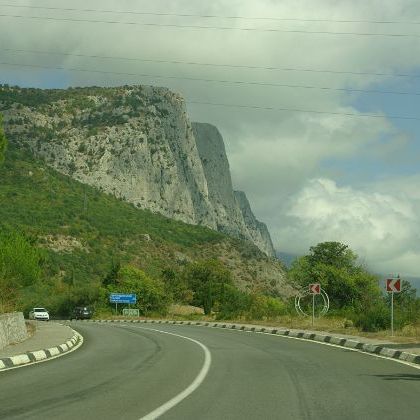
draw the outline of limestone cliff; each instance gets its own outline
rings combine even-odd
[[[251,241],[268,255],[274,256],[274,248],[266,225],[258,221],[253,214],[249,203],[244,192],[236,191],[233,190],[228,160],[226,155],[224,143],[221,135],[216,127],[209,124],[199,123],[193,123],[193,130],[207,183],[209,198],[213,206],[216,216],[218,230],[234,236],[241,237]]]
[[[42,158],[53,168],[82,182],[96,187],[141,207],[187,223],[204,225],[253,242],[268,255],[275,255],[266,226],[256,220],[245,197],[233,192],[228,163],[222,138],[215,127],[205,124],[191,124],[188,118],[183,98],[168,89],[144,86],[113,88],[77,88],[65,90],[47,90],[0,87],[0,111],[4,116],[6,133],[12,143],[30,150],[36,156]]]

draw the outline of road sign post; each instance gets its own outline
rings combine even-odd
[[[399,275],[395,278],[390,278],[386,280],[386,291],[391,294],[391,336],[394,336],[394,293],[399,293],[401,290],[401,280]]]
[[[124,308],[122,312],[123,314],[123,316],[130,317],[138,317],[140,316],[140,312],[139,309]]]
[[[115,303],[116,316],[118,313],[118,303],[135,304],[137,300],[136,298],[136,294],[132,294],[114,293],[110,293],[109,298],[110,303]]]
[[[315,310],[315,294],[312,294],[312,326],[314,326]]]
[[[316,284],[310,284],[309,287],[309,291],[312,295],[312,326],[314,326],[315,310],[315,295],[320,294],[321,294],[321,287],[319,283],[314,283]]]
[[[295,297],[295,308],[298,314],[305,317],[310,316],[302,309],[301,305],[301,301],[307,298],[313,294],[319,294],[322,299],[323,303],[322,308],[319,312],[319,317],[326,315],[329,309],[330,304],[328,295],[324,289],[318,284],[312,284],[308,286],[310,287],[300,290],[299,292]],[[315,317],[315,313],[314,309],[315,305],[315,297],[313,297],[312,302],[312,314],[313,320]]]
[[[391,336],[394,336],[394,292],[391,292]]]

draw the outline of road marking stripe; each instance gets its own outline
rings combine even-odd
[[[17,366],[23,364],[30,363],[30,359],[29,359],[28,355],[24,354],[19,354],[21,355],[11,356],[10,359],[15,366]]]
[[[47,357],[47,356],[44,350],[40,350],[36,351],[33,351],[32,353],[37,361],[46,359]]]
[[[60,354],[60,352],[58,348],[57,347],[54,347],[46,349],[50,352],[51,356],[52,357]]]
[[[165,413],[186,398],[196,390],[201,384],[204,380],[207,375],[210,368],[211,362],[211,354],[209,350],[205,345],[198,341],[194,339],[181,335],[169,332],[149,328],[139,327],[135,328],[140,328],[145,330],[159,332],[159,333],[171,335],[188,340],[200,346],[204,353],[205,359],[202,367],[199,373],[192,383],[183,391],[145,416],[139,419],[142,420],[152,420],[156,419]]]

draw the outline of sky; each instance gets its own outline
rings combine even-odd
[[[267,224],[276,250],[304,256],[311,246],[323,241],[340,241],[350,246],[368,268],[376,272],[412,276],[420,276],[420,3],[416,0],[355,0],[346,2],[334,0],[156,0],[152,2],[144,0],[52,0],[22,1],[0,0],[0,83],[45,88],[64,88],[70,86],[113,86],[125,84],[147,84],[167,87],[184,95],[191,120],[217,125],[224,138],[235,189],[246,191],[256,216]]]

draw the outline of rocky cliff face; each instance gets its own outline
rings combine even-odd
[[[10,141],[29,150],[59,171],[141,207],[187,223],[204,225],[253,242],[268,255],[274,255],[274,250],[266,227],[255,219],[244,193],[233,192],[229,168],[222,138],[216,128],[207,124],[191,124],[187,116],[183,98],[167,89],[142,86],[130,87],[126,86],[117,88],[82,88],[63,90],[43,90],[0,87],[0,111],[4,116],[6,133]]]
[[[234,191],[235,197],[241,211],[242,216],[252,242],[256,243],[260,243],[259,248],[264,250],[266,254],[271,255],[270,251],[274,249],[269,232],[266,225],[256,219],[252,211],[248,200],[244,192],[240,191]]]
[[[199,123],[192,123],[193,130],[207,183],[209,198],[213,206],[216,217],[217,225],[218,230],[237,237],[241,237],[251,241],[268,255],[273,256],[274,248],[267,228],[265,224],[258,221],[253,214],[247,198],[244,192],[233,190],[229,166],[225,150],[223,139],[216,127],[209,124]]]

